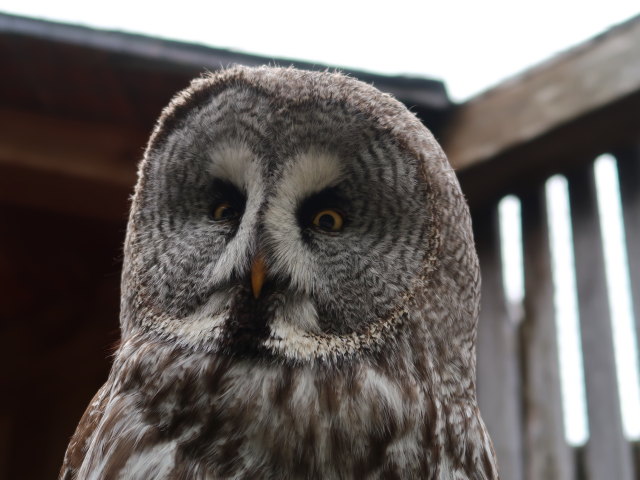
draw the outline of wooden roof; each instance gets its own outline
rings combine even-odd
[[[204,72],[235,64],[255,65],[268,64],[291,65],[307,69],[326,69],[328,66],[245,54],[198,45],[119,32],[101,31],[89,28],[0,14],[0,59],[2,67],[0,78],[0,201],[91,217],[120,219],[126,216],[128,195],[135,182],[135,168],[156,118],[174,94],[188,85],[190,80]],[[392,94],[408,106],[437,134],[447,113],[452,106],[442,82],[422,78],[392,77],[357,71],[343,71]]]
[[[453,109],[441,134],[441,143],[458,175],[464,191],[472,207],[486,204],[527,184],[547,177],[589,160],[595,150],[605,154],[610,146],[622,142],[634,142],[640,132],[640,124],[637,113],[640,109],[640,14],[585,42],[527,70]]]
[[[185,87],[191,79],[205,71],[235,64],[254,65],[272,64],[296,66],[303,69],[324,70],[329,66],[318,64],[238,53],[227,50],[127,33],[95,30],[90,28],[0,14],[0,56],[3,74],[0,78],[0,102],[5,107],[92,121],[107,122],[148,129],[158,115],[160,110],[177,91]],[[442,82],[428,79],[398,76],[393,77],[346,69],[341,70],[394,95],[426,120],[437,120],[451,105]]]

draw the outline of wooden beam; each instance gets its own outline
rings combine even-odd
[[[63,174],[75,177],[100,180],[109,184],[130,186],[135,179],[136,163],[142,156],[146,135],[139,132],[133,132],[123,127],[81,121],[75,121],[18,111],[0,110],[0,167],[8,165],[17,166]]]
[[[516,77],[461,105],[453,114],[443,136],[444,147],[454,168],[463,169],[485,162],[508,149],[541,136],[564,124],[601,108],[640,90],[640,17],[636,17],[602,35]]]
[[[481,413],[493,442],[497,457],[501,478],[515,480],[523,480],[522,438],[521,415],[520,407],[521,403],[519,373],[517,324],[510,318],[504,295],[502,275],[497,208],[493,207],[476,213],[473,221],[482,277],[481,292],[481,308],[478,323],[477,346],[477,396]]]
[[[589,427],[589,438],[585,450],[585,461],[590,480],[630,480],[634,478],[630,445],[623,435],[621,412],[614,353],[613,336],[605,276],[604,254],[597,208],[595,178],[592,163],[587,164],[568,175],[575,261],[576,284],[578,296]]]
[[[135,183],[137,162],[142,156],[147,134],[122,127],[88,122],[81,122],[17,111],[0,110],[0,201],[75,214],[120,219],[126,216],[128,195]]]
[[[584,160],[623,146],[633,144],[640,135],[640,122],[636,119],[640,107],[640,16],[513,79],[458,107],[451,115],[441,141],[457,173],[472,209],[480,208],[495,201],[505,194],[516,192],[534,183],[582,164]]]
[[[540,184],[522,195],[523,250],[525,277],[525,317],[521,327],[521,347],[523,399],[525,477],[529,479],[570,480],[575,478],[572,453],[565,440],[561,392],[557,334],[553,301],[553,288],[544,185]]]

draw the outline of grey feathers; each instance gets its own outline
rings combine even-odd
[[[467,208],[454,175],[433,137],[401,103],[365,84],[339,74],[303,72],[293,69],[236,67],[196,80],[170,103],[157,123],[141,165],[127,233],[122,288],[122,341],[109,378],[88,409],[67,452],[61,478],[185,479],[250,478],[375,478],[496,479],[497,473],[491,446],[475,402],[475,330],[479,298],[479,274]]]

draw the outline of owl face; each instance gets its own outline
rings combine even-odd
[[[135,303],[145,305],[142,325],[192,347],[241,355],[262,354],[305,360],[358,349],[358,335],[400,314],[403,299],[424,270],[425,246],[430,229],[427,187],[420,179],[420,160],[358,107],[328,98],[278,98],[246,85],[234,84],[216,91],[205,91],[194,105],[187,101],[167,134],[149,145],[137,194],[129,242],[140,296]]]
[[[452,170],[434,138],[404,106],[368,85],[341,75],[290,69],[237,67],[197,80],[165,109],[154,131],[141,164],[125,241],[121,309],[122,340],[108,381],[92,403],[71,444],[65,461],[64,478],[168,478],[360,478],[370,476],[405,478],[497,478],[490,443],[475,405],[475,322],[478,312],[479,276],[467,208]]]

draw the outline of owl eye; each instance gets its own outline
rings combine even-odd
[[[212,218],[216,221],[228,221],[237,218],[239,214],[238,210],[229,203],[227,202],[222,202],[215,207],[213,211]]]
[[[321,230],[329,232],[337,232],[342,230],[343,224],[343,218],[342,214],[335,210],[329,209],[325,209],[316,213],[313,218],[312,222],[314,226]]]

